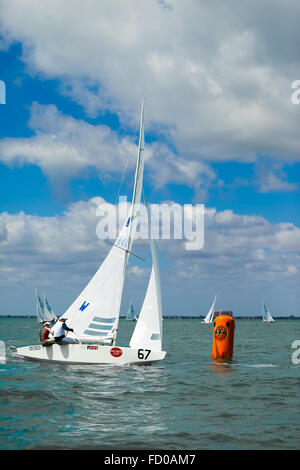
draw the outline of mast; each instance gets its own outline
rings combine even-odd
[[[130,215],[128,219],[126,224],[129,228],[129,233],[128,233],[126,254],[124,259],[122,284],[120,292],[120,298],[118,304],[118,309],[117,320],[113,328],[117,331],[122,298],[123,294],[123,290],[125,278],[126,270],[133,241],[132,240],[133,228],[136,224],[136,204],[140,204],[143,179],[144,161],[143,157],[144,145],[144,95],[142,99],[140,119],[140,126],[139,139],[137,161],[136,165],[134,185]],[[118,242],[116,242],[116,246],[118,246]],[[116,334],[114,340],[115,342]]]
[[[141,111],[140,120],[140,128],[138,150],[137,162],[136,166],[135,177],[131,208],[130,219],[130,227],[128,239],[128,250],[126,258],[126,263],[128,260],[132,245],[132,233],[133,221],[136,223],[135,219],[136,215],[136,209],[135,205],[140,203],[141,199],[142,186],[143,180],[144,160],[142,157],[142,153],[144,150],[144,97],[142,97]]]

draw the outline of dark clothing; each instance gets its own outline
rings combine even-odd
[[[63,329],[67,331],[73,331],[71,332],[75,331],[71,328],[67,327],[66,323],[63,323],[62,326]]]
[[[55,342],[59,342],[60,341],[64,338],[65,338],[65,335],[63,335],[61,336],[53,338],[55,339]]]

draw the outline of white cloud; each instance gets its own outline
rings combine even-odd
[[[6,164],[11,165],[18,163],[30,163],[40,166],[45,174],[55,181],[64,178],[68,179],[83,174],[90,167],[96,168],[100,179],[109,179],[120,175],[128,161],[128,167],[132,169],[135,163],[137,146],[133,139],[129,137],[120,137],[106,125],[92,125],[82,120],[78,120],[63,114],[53,105],[44,106],[33,102],[29,124],[34,133],[33,137],[23,138],[5,138],[0,141],[0,160]],[[155,188],[160,188],[169,183],[173,182],[190,185],[199,193],[204,194],[216,176],[208,164],[200,161],[186,161],[181,157],[172,152],[167,145],[154,142],[146,145],[145,158],[147,162],[147,171]]]
[[[142,92],[146,94],[147,126],[157,129],[169,127],[170,135],[180,155],[185,159],[197,159],[253,161],[257,153],[264,153],[281,159],[299,160],[300,139],[298,125],[300,108],[291,104],[291,81],[299,78],[298,51],[298,27],[296,19],[299,15],[300,6],[298,0],[290,0],[284,4],[278,0],[237,5],[233,0],[220,4],[216,15],[215,2],[207,2],[172,0],[167,4],[156,1],[142,2],[135,0],[117,2],[89,0],[83,5],[81,1],[63,2],[59,0],[29,1],[13,0],[6,2],[1,0],[1,24],[5,41],[21,41],[23,46],[23,58],[31,72],[60,79],[64,90],[93,116],[106,109],[118,112],[123,123],[136,123],[136,112]]]
[[[120,163],[123,167],[129,154],[135,155],[136,147],[128,138],[120,138],[109,127],[102,125],[95,126],[82,121],[78,121],[71,117],[61,114],[54,105],[44,106],[34,103],[31,109],[31,116],[29,124],[36,134],[32,137],[26,138],[10,138],[2,139],[0,146],[0,158],[4,163],[11,164],[17,161],[39,165],[45,173],[51,176],[59,176],[72,177],[79,174],[90,166],[94,166],[103,172],[116,173],[120,171]]]
[[[171,315],[170,304],[174,308],[175,297],[184,291],[185,304],[190,309],[194,308],[192,304],[205,306],[207,292],[214,291],[219,285],[235,298],[243,288],[254,289],[257,297],[263,285],[265,289],[271,286],[275,297],[280,296],[281,302],[287,289],[284,281],[289,280],[289,287],[298,283],[298,275],[300,268],[300,229],[292,224],[272,224],[262,217],[235,214],[231,211],[218,212],[214,209],[207,209],[205,217],[205,242],[203,250],[197,252],[184,250],[185,240],[168,240],[158,241],[158,247],[164,298],[167,312]],[[106,202],[100,198],[93,198],[88,201],[82,201],[71,205],[62,216],[42,217],[27,215],[22,212],[18,214],[0,213],[1,238],[0,236],[1,282],[8,289],[18,289],[22,287],[33,292],[33,287],[39,287],[54,291],[63,289],[72,293],[72,298],[81,290],[95,272],[109,250],[112,243],[97,239],[96,229],[99,218],[96,214],[98,204]],[[149,274],[149,248],[145,242],[139,242],[135,250],[141,257],[146,249],[146,264],[132,257],[128,273],[134,294],[134,286],[139,285],[139,296],[144,292]],[[274,291],[274,286],[278,286],[278,292]],[[5,296],[4,292],[3,306],[5,306]],[[297,295],[297,288],[292,296]],[[206,293],[202,292],[205,285]],[[201,298],[197,298],[201,291]],[[191,297],[187,294],[192,291]]]
[[[275,162],[268,158],[261,157],[259,162],[256,165],[256,183],[258,187],[259,192],[263,193],[278,192],[292,192],[298,190],[298,184],[296,183],[289,182],[287,175],[283,169],[283,164],[279,162]]]

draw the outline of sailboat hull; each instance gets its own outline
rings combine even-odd
[[[22,359],[34,361],[46,361],[63,363],[82,364],[106,364],[123,366],[129,364],[149,364],[164,359],[166,352],[139,348],[138,349],[127,347],[108,346],[96,344],[83,344],[71,344],[61,345],[55,344],[49,347],[44,347],[40,345],[34,345],[18,348],[14,355]]]

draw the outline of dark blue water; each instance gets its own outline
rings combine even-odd
[[[69,365],[26,362],[13,357],[11,347],[38,343],[36,320],[0,318],[0,339],[5,342],[7,356],[5,362],[0,363],[0,422],[0,449],[96,449],[113,450],[136,449],[152,450],[215,449],[299,449],[300,431],[300,397],[299,390],[300,366],[292,363],[292,342],[300,338],[300,321],[278,321],[273,324],[265,324],[256,320],[236,320],[234,359],[232,363],[218,364],[211,360],[212,326],[202,324],[200,320],[164,320],[164,349],[168,352],[165,360],[153,366],[128,366],[122,367]],[[119,344],[127,345],[135,323],[121,320],[119,327]]]

